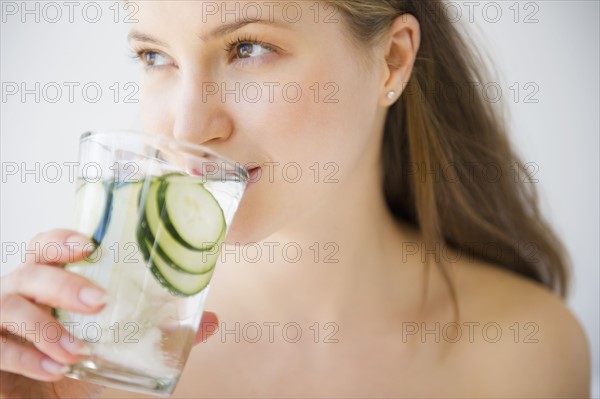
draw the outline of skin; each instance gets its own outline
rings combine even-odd
[[[459,323],[480,323],[471,341],[463,324],[463,338],[456,342],[442,338],[438,344],[433,335],[407,334],[407,327],[424,326],[428,329],[456,321],[445,283],[437,269],[423,265],[422,236],[411,227],[392,220],[381,191],[380,145],[386,112],[396,99],[387,98],[388,91],[402,92],[402,82],[408,80],[420,44],[420,26],[412,16],[398,18],[375,48],[368,50],[354,43],[342,23],[315,22],[310,2],[301,2],[304,17],[292,25],[249,24],[224,36],[209,38],[209,32],[223,25],[220,13],[201,18],[204,2],[141,2],[130,45],[137,50],[156,52],[141,58],[154,64],[142,71],[142,117],[145,130],[204,145],[244,164],[261,164],[263,174],[248,188],[227,238],[229,245],[263,243],[262,261],[252,262],[247,256],[223,258],[214,275],[207,306],[221,315],[220,333],[193,351],[175,393],[175,397],[428,396],[454,396],[585,397],[589,395],[589,352],[583,331],[564,303],[542,286],[466,256],[450,264],[460,308]],[[298,102],[286,101],[279,89],[271,102],[266,93],[256,102],[202,96],[206,81],[234,85],[296,82],[304,93]],[[35,274],[34,265],[17,277],[2,279],[11,294],[48,305],[58,301],[59,292],[44,291],[45,298],[31,298],[21,285]],[[272,343],[265,335],[257,344],[224,332],[235,330],[235,324],[258,323],[267,335],[266,323],[280,323]],[[274,161],[284,165],[296,162],[306,178],[292,184],[283,177],[281,166],[269,180],[267,171]],[[322,87],[331,82],[338,86],[337,103],[316,102],[309,87],[316,82]],[[51,387],[64,386],[58,397],[91,396],[89,385],[62,379]],[[327,184],[315,180],[310,165],[335,163],[337,183]],[[55,267],[56,279],[68,279],[76,287],[59,302],[63,306],[75,304],[77,285],[87,284]],[[282,338],[281,325],[297,322],[304,336],[293,344]],[[238,46],[226,53],[228,41],[258,39],[269,47],[251,46],[250,57]],[[293,242],[303,249],[303,255],[295,264],[281,256],[282,245]],[[503,336],[493,344],[494,332],[483,337],[481,325],[499,323]],[[325,243],[334,243],[336,264],[324,262]],[[41,348],[43,352],[64,363],[75,361],[74,357]],[[134,397],[131,393],[107,389],[103,397]],[[279,243],[271,261],[265,242]],[[34,362],[14,370],[23,374],[36,368]],[[311,248],[316,241],[321,251],[316,263]],[[405,244],[414,244],[418,250],[408,257]],[[527,334],[536,329],[535,342],[524,342]],[[325,343],[325,337],[333,331],[337,343]],[[33,372],[26,375],[37,380],[51,377]],[[318,322],[319,338],[315,344],[313,323]],[[2,310],[13,309],[3,296]],[[49,387],[26,380],[30,387]],[[448,250],[447,260],[457,256]],[[224,23],[238,20],[232,15]],[[423,294],[428,280],[426,301]]]

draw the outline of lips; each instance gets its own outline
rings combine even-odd
[[[249,184],[256,183],[260,177],[261,168],[259,167],[255,167],[247,170],[249,177]]]

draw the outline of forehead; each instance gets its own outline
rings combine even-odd
[[[199,26],[204,25],[212,25],[236,22],[246,20],[266,20],[272,22],[281,22],[294,24],[313,21],[317,21],[319,11],[325,3],[321,1],[290,1],[286,0],[268,1],[236,0],[219,1],[199,0],[151,0],[149,1],[129,2],[135,3],[136,13],[136,18],[140,23],[157,22],[167,23],[176,22]]]

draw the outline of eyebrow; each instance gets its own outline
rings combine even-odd
[[[236,31],[248,25],[253,24],[269,25],[277,27],[289,27],[289,25],[275,20],[245,19],[221,25],[210,32],[206,35],[197,35],[203,41],[208,41]],[[144,33],[134,30],[132,30],[128,35],[128,41],[135,40],[145,42],[164,47],[168,47],[165,43]]]
[[[236,31],[248,25],[253,24],[269,25],[277,27],[286,27],[289,25],[275,20],[246,19],[241,19],[241,20],[221,25],[213,30],[207,35],[199,35],[199,38],[204,41],[208,41],[215,38],[220,37],[225,35]]]
[[[148,35],[138,31],[132,30],[128,35],[128,41],[130,41],[134,40],[142,42],[151,43],[159,46],[168,47],[165,43],[158,40]]]

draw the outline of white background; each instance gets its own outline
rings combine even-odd
[[[599,3],[595,1],[551,1],[521,2],[515,7],[513,1],[491,2],[484,1],[470,9],[465,2],[458,1],[451,4],[447,12],[467,27],[479,43],[479,47],[494,59],[493,67],[499,72],[495,77],[511,115],[512,139],[524,160],[539,165],[537,176],[544,211],[568,247],[574,266],[573,289],[568,302],[586,330],[592,347],[595,379],[592,397],[600,395],[597,377],[599,373],[599,131]],[[68,9],[59,2],[63,17],[55,24],[48,21],[56,17],[56,10],[48,8],[43,12],[44,2],[27,2],[29,10],[39,6],[40,21],[36,23],[34,14],[22,15],[21,2],[2,1],[0,68],[2,87],[0,126],[2,171],[1,217],[2,275],[17,264],[18,255],[9,256],[5,244],[26,242],[37,232],[70,224],[73,186],[69,181],[67,162],[76,161],[78,135],[86,130],[102,127],[136,128],[138,124],[138,104],[124,102],[135,86],[124,86],[129,82],[137,82],[137,68],[129,57],[125,38],[128,26],[123,23],[126,13],[122,8],[115,24],[114,1],[99,2],[103,14],[97,23],[86,22],[82,11],[85,2],[75,9],[73,23],[69,22]],[[37,104],[34,94],[28,94],[23,102],[20,95],[9,95],[9,90],[24,82],[30,90],[40,81],[41,98]],[[40,169],[24,176],[9,174],[12,167],[34,169],[37,162]],[[101,88],[102,94],[97,103],[90,102],[97,94],[91,85],[83,92],[84,84],[92,82]],[[79,83],[71,103],[65,82]],[[55,103],[47,102],[58,95],[51,82],[62,86],[62,98]],[[47,180],[55,178],[56,171],[51,162],[60,164],[62,175],[55,184]],[[16,16],[6,12],[11,3],[20,9]],[[95,8],[89,7],[85,14],[90,20],[95,17]],[[538,103],[525,102],[527,94]],[[517,101],[515,83],[519,84]]]

